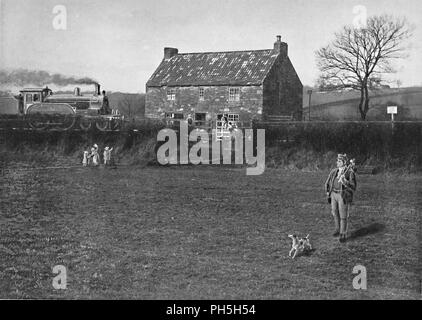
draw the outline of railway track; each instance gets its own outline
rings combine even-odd
[[[20,131],[39,132],[45,132],[49,131],[58,132],[70,131],[75,132],[87,132],[87,130],[80,129],[78,128],[66,130],[58,129],[52,129],[42,130],[28,127],[20,128],[13,128],[15,127],[9,128],[4,128],[0,127],[0,131]],[[123,130],[117,129],[115,130],[100,130],[103,132],[116,132],[129,131],[127,130]],[[137,131],[136,129],[132,129],[131,131]]]
[[[124,126],[124,121],[122,118],[113,116],[92,116],[86,117],[79,115],[55,115],[38,114],[34,115],[0,115],[0,130],[48,131],[89,131],[95,129],[99,131],[120,131]]]

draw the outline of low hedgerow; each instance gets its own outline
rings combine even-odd
[[[271,126],[261,126],[265,131],[265,137],[266,167],[279,167],[297,170],[326,170],[335,164],[337,153],[347,153],[351,158],[355,158],[358,165],[376,166],[387,170],[396,169],[402,169],[408,171],[417,171],[422,169],[422,123],[396,123],[392,129],[391,123],[355,122],[351,123],[331,122],[309,122],[297,123],[287,123],[277,127]],[[130,124],[134,128],[119,132],[79,131],[53,132],[49,131],[3,131],[0,162],[8,162],[13,160],[45,163],[54,162],[62,157],[68,157],[73,158],[74,164],[81,162],[83,151],[89,149],[95,143],[99,145],[101,153],[105,146],[113,147],[113,153],[117,163],[131,165],[157,164],[156,153],[159,147],[163,142],[157,142],[157,134],[166,125],[160,121],[140,121]],[[189,142],[190,147],[196,142]]]
[[[353,122],[349,123],[335,122],[305,122],[303,123],[287,123],[277,127],[269,126],[261,126],[265,131],[267,156],[274,157],[276,153],[281,161],[295,161],[298,166],[303,166],[302,162],[313,166],[312,159],[320,158],[327,154],[346,153],[351,157],[355,157],[359,164],[367,164],[380,165],[386,168],[406,167],[411,168],[422,168],[422,123],[395,123],[393,128],[390,122],[383,123],[379,122]],[[291,159],[291,154],[296,154],[300,159]]]

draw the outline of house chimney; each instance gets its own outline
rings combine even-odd
[[[165,47],[164,50],[164,59],[167,60],[174,56],[178,54],[178,49],[176,48]]]
[[[288,47],[287,43],[283,42],[281,42],[281,36],[279,35],[276,36],[277,39],[275,43],[274,44],[274,48],[273,50],[278,53],[279,53],[283,56],[287,56],[288,54]]]

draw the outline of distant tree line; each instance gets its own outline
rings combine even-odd
[[[145,94],[141,93],[142,94],[136,94],[116,92],[109,94],[110,105],[114,108],[116,108],[129,119],[140,119],[145,117]]]

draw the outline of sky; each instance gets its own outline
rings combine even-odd
[[[18,68],[47,71],[71,76],[95,78],[107,91],[115,91],[139,93],[145,92],[145,84],[162,60],[164,47],[176,47],[180,53],[222,51],[271,49],[278,35],[289,45],[289,56],[303,84],[312,86],[319,75],[315,60],[315,51],[328,43],[344,25],[353,23],[357,16],[356,6],[364,6],[368,16],[386,13],[406,17],[415,27],[408,58],[397,63],[398,72],[389,79],[400,79],[403,86],[422,85],[422,3],[418,0],[259,0],[47,0],[0,0],[0,68],[10,70]]]

